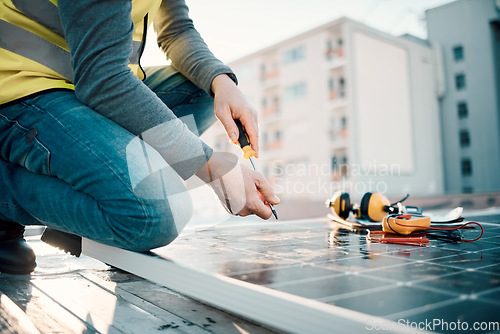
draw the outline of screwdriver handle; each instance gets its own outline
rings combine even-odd
[[[239,134],[238,139],[238,143],[241,148],[243,152],[243,156],[245,159],[249,159],[251,157],[255,157],[256,153],[251,146],[249,139],[247,134],[243,128],[242,124],[239,119],[234,120],[238,128]]]

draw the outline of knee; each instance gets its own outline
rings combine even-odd
[[[177,237],[188,223],[192,216],[193,210],[193,206],[190,194],[178,176],[166,175],[169,173],[158,173],[155,178],[155,174],[150,175],[146,183],[138,185],[148,190],[139,191],[143,195],[149,192],[150,196],[145,198],[138,199],[142,207],[142,213],[140,227],[136,231],[139,233],[133,238],[132,247],[137,251],[144,251],[167,245]]]
[[[175,239],[189,221],[192,215],[192,203],[190,195],[182,180],[173,168],[169,166],[157,152],[144,143],[148,150],[147,159],[144,155],[140,141],[136,139],[127,148],[127,155],[132,193],[124,197],[125,202],[119,205],[120,210],[113,210],[114,214],[110,217],[114,228],[114,238],[117,238],[119,244],[115,246],[135,251],[144,251],[166,245]]]
[[[125,218],[114,219],[114,230],[116,244],[114,246],[134,251],[141,252],[164,246],[176,239],[192,217],[192,202],[188,192],[183,192],[178,194],[170,195],[165,199],[141,200],[142,212]]]
[[[144,251],[164,246],[175,240],[188,223],[192,216],[193,209],[191,199],[188,192],[184,192],[177,194],[168,196],[168,200],[153,204],[148,208],[151,213],[145,218],[142,232],[137,237],[133,245],[136,251]]]

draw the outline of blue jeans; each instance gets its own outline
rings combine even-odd
[[[52,91],[0,108],[0,220],[14,221],[24,225],[42,224],[52,228],[82,236],[106,244],[136,251],[143,251],[166,245],[174,239],[190,219],[192,211],[191,200],[182,180],[173,169],[168,167],[160,155],[137,134],[133,134],[78,101],[73,91]],[[148,68],[145,82],[175,114],[178,118],[190,120],[189,128],[201,135],[215,120],[212,98],[170,67]],[[137,115],[136,122],[142,122],[141,115]]]

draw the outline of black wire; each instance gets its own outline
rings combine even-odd
[[[393,206],[397,204],[397,203],[401,203],[405,201],[410,195],[411,194],[407,194],[404,198],[400,200],[395,202],[395,203],[389,205],[392,206]]]

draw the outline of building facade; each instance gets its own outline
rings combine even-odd
[[[410,36],[395,37],[346,18],[341,18],[230,63],[238,77],[240,87],[259,112],[261,153],[257,163],[259,169],[273,185],[279,196],[286,199],[325,200],[337,190],[347,190],[357,197],[368,191],[379,191],[391,196],[443,194],[443,169],[438,98],[441,90],[439,55],[429,43]],[[229,143],[222,127],[218,124],[210,129],[204,138],[215,150],[232,152],[241,155],[238,149]]]
[[[441,48],[445,74],[446,89],[440,101],[442,131],[445,190],[449,193],[491,192],[500,191],[500,0],[460,0],[426,11],[429,40]]]

